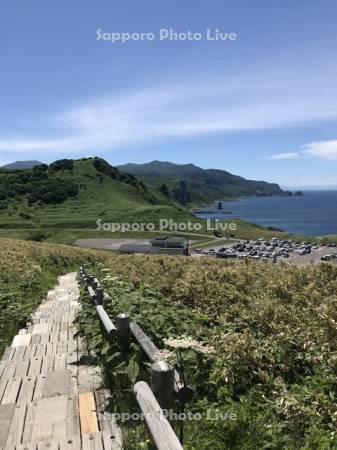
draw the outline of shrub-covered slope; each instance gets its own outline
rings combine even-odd
[[[39,165],[30,170],[8,171],[0,171],[0,226],[4,228],[64,227],[83,228],[95,228],[97,219],[101,218],[107,222],[113,222],[153,221],[163,217],[171,217],[191,218],[188,214],[180,207],[161,193],[139,181],[135,177],[121,173],[101,158],[90,158],[79,160],[61,160],[48,165]]]
[[[337,408],[337,267],[329,265],[302,268],[286,264],[232,263],[224,261],[145,256],[115,256],[107,258],[104,265],[96,265],[93,270],[103,283],[114,300],[107,308],[111,317],[125,311],[144,328],[160,348],[165,348],[165,338],[185,335],[202,342],[213,348],[215,352],[205,355],[191,354],[186,361],[186,372],[188,380],[195,390],[195,397],[186,410],[203,414],[203,421],[187,421],[185,425],[186,448],[199,450],[210,449],[330,449],[337,448],[336,426]],[[106,374],[114,390],[123,389],[124,394],[136,379],[143,378],[148,368],[142,355],[134,347],[129,357],[123,360],[118,345],[109,346],[97,325],[97,318],[90,305],[82,314],[82,332],[88,336],[92,347],[101,353],[101,361],[107,370]],[[235,416],[234,420],[206,420],[208,410],[213,417],[217,411],[225,414],[231,411]],[[129,406],[120,402],[121,413]],[[134,430],[137,436],[137,425]]]

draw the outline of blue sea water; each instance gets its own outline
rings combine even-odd
[[[224,214],[217,212],[216,207],[213,214],[195,214],[201,218],[217,218],[221,219],[226,218],[239,218],[246,221],[265,226],[274,226],[291,233],[312,236],[320,236],[330,234],[337,234],[337,191],[306,191],[303,196],[283,197],[262,197],[244,198],[233,201],[224,201],[222,204],[223,209],[233,214]],[[208,211],[213,208],[207,208]]]

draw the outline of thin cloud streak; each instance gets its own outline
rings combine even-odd
[[[291,74],[279,76],[265,73],[262,78],[257,76],[238,77],[234,79],[222,79],[193,82],[187,85],[174,83],[109,95],[69,108],[60,114],[51,115],[48,120],[49,126],[44,135],[40,129],[32,130],[28,134],[10,138],[0,135],[0,152],[22,153],[27,152],[43,153],[48,152],[55,154],[64,152],[109,151],[122,148],[139,143],[154,143],[173,138],[184,138],[223,133],[288,128],[320,121],[337,120],[337,93],[334,78],[326,79],[302,76],[298,79],[289,78]],[[337,151],[321,142],[316,142],[303,147],[302,153],[334,159]],[[274,155],[274,159],[295,159],[295,151],[281,156]]]
[[[290,152],[286,153],[281,153],[270,156],[268,159],[279,160],[291,160],[298,159],[300,158],[300,154],[297,152]]]

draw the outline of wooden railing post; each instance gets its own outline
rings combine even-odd
[[[101,287],[97,287],[96,292],[96,301],[98,305],[102,305],[103,303],[104,294],[104,290],[103,287],[99,286]]]
[[[154,394],[158,402],[162,409],[168,410],[172,408],[174,403],[174,369],[168,365],[166,361],[162,360],[158,360],[152,364],[151,369],[151,387]]]
[[[116,320],[116,327],[118,331],[118,339],[121,345],[126,346],[130,345],[129,344],[130,338],[130,323],[129,316],[126,314],[120,313],[122,314],[117,315]]]

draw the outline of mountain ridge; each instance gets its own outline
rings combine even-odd
[[[264,181],[246,179],[238,175],[234,175],[227,171],[219,169],[204,169],[192,164],[178,164],[165,161],[155,160],[149,163],[141,164],[128,163],[124,165],[117,166],[119,170],[133,175],[144,182],[164,191],[167,187],[167,193],[171,198],[180,203],[190,205],[200,205],[218,200],[230,199],[245,196],[291,195],[288,191],[283,191],[277,183],[271,183]]]
[[[28,170],[38,165],[42,165],[43,163],[39,161],[35,160],[25,160],[21,161],[17,161],[10,163],[4,165],[0,167],[1,170]]]

